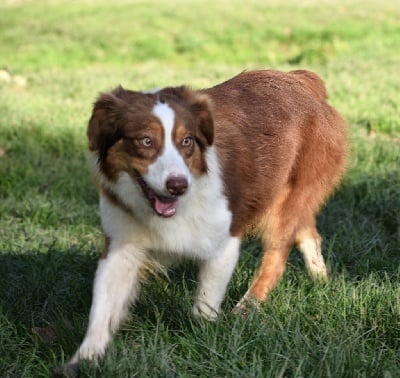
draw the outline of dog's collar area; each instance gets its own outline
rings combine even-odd
[[[158,194],[150,187],[142,176],[137,176],[136,180],[141,188],[144,195],[153,209],[156,213],[158,215],[166,218],[174,216],[177,210],[178,205],[179,201],[178,197],[174,196],[163,196]]]

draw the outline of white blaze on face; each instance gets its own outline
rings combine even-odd
[[[173,141],[173,128],[175,120],[175,111],[166,103],[157,102],[153,108],[152,113],[157,117],[158,117],[164,130],[164,144],[161,155],[157,158],[155,162],[149,165],[147,175],[144,177],[148,185],[158,193],[162,195],[170,195],[166,189],[166,182],[168,178],[175,176],[185,176],[190,186],[190,172],[183,158],[176,148]]]

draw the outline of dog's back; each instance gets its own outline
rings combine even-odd
[[[226,82],[204,91],[212,100],[216,128],[215,141],[219,155],[233,218],[231,229],[232,234],[241,236],[247,228],[255,225],[264,243],[265,248],[263,261],[248,294],[263,301],[271,289],[275,286],[284,270],[287,257],[292,245],[297,244],[305,259],[310,275],[324,278],[327,274],[320,250],[320,237],[315,226],[316,213],[339,179],[345,166],[346,146],[345,123],[339,114],[326,102],[327,94],[322,80],[314,73],[307,71],[295,71],[288,73],[273,71],[254,71],[243,73]]]

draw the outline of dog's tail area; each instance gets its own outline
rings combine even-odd
[[[289,72],[294,75],[295,75],[298,80],[302,82],[302,84],[309,88],[319,101],[326,101],[328,97],[326,89],[324,83],[320,77],[316,74],[312,72],[305,70],[297,70]]]

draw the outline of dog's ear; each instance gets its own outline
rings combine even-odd
[[[122,87],[118,87],[117,89],[110,93],[100,95],[94,105],[91,117],[89,123],[88,122],[87,134],[89,141],[89,149],[92,151],[98,151],[99,155],[101,159],[105,157],[109,148],[115,143],[117,142],[120,137],[118,131],[117,117],[125,103],[120,97],[122,91],[124,91]]]
[[[213,116],[212,105],[211,101],[207,95],[194,92],[189,101],[192,113],[194,116],[197,123],[197,131],[198,131],[196,136],[201,147],[205,148],[204,147],[212,145],[214,138],[214,123]]]

